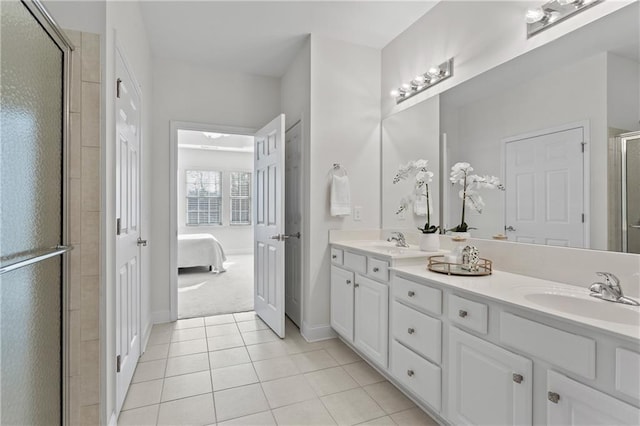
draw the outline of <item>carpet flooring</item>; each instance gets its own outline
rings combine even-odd
[[[207,267],[184,268],[179,269],[178,280],[178,315],[179,319],[239,312],[250,311],[254,309],[253,298],[253,254],[244,254],[242,255],[227,255],[227,261],[223,263],[227,272],[220,273],[210,272]]]

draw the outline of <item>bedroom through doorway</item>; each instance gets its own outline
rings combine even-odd
[[[253,213],[252,184],[254,141],[253,134],[245,135],[199,130],[177,130],[177,251],[178,285],[177,310],[179,319],[248,311],[252,311],[254,307]]]

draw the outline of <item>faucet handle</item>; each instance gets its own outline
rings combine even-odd
[[[614,287],[620,287],[620,281],[613,273],[605,272],[596,272],[597,275],[603,277],[605,280],[606,284],[608,284]]]

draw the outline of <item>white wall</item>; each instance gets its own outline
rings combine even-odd
[[[209,233],[216,237],[221,244],[226,254],[235,253],[250,253],[253,249],[253,225],[229,225],[230,217],[229,193],[230,183],[230,172],[238,171],[253,172],[253,152],[240,152],[218,151],[184,148],[180,148],[178,154],[178,178],[177,182],[178,196],[178,234]],[[223,199],[222,214],[222,225],[214,226],[186,226],[186,183],[185,174],[186,170],[206,170],[222,172],[222,194]]]
[[[307,337],[319,336],[330,331],[330,267],[328,243],[328,229],[356,229],[379,228],[380,224],[380,50],[319,37],[311,36],[311,133],[308,153],[309,195],[309,267],[305,274],[309,282],[305,292],[304,331]],[[353,217],[331,217],[329,209],[329,182],[333,163],[340,163],[348,170],[351,186],[352,206],[362,206],[362,217],[360,221],[354,221]]]
[[[607,68],[606,72],[607,88],[607,123],[609,127],[631,131],[640,130],[640,64],[636,61],[609,53],[607,56]]]
[[[106,0],[84,1],[71,1],[43,0],[42,3],[54,18],[61,28],[104,35],[105,34],[106,22],[105,16],[106,12]]]
[[[604,2],[577,15],[528,39],[526,38],[524,17],[528,8],[540,6],[541,2],[536,0],[520,1],[444,1],[439,3],[383,49],[382,54],[382,113],[383,117],[406,108],[484,72],[496,66],[559,37],[598,18],[621,8],[634,1],[626,0]],[[451,57],[455,58],[454,73],[451,78],[396,106],[393,98],[389,95],[390,91],[409,81],[419,74]]]
[[[450,150],[449,165],[461,161],[469,162],[474,168],[474,173],[500,176],[502,172],[502,140],[508,137],[587,120],[590,126],[590,135],[591,183],[591,248],[607,249],[607,205],[601,201],[606,199],[607,153],[606,66],[607,54],[601,53],[500,91],[493,92],[491,96],[459,107],[457,111],[445,110],[442,115],[451,116],[443,119],[442,132],[447,133]],[[503,231],[504,221],[504,210],[503,193],[493,190],[483,190],[481,194],[487,205],[481,215],[471,211],[466,220],[469,225],[478,229],[472,231],[473,237],[486,238]],[[449,221],[452,226],[460,222],[461,201],[458,195],[460,186],[451,187]],[[443,93],[441,97],[445,104],[447,95]]]
[[[152,294],[151,307],[154,321],[168,321],[170,317],[170,259],[170,237],[169,174],[177,172],[169,170],[170,152],[170,124],[172,120],[258,129],[280,113],[280,79],[237,73],[231,73],[192,64],[166,60],[155,60],[153,64],[154,102],[152,109],[153,148],[151,152],[152,172],[151,203],[152,211],[150,242],[152,269]]]

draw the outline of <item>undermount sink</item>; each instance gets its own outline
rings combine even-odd
[[[526,300],[537,305],[558,311],[587,318],[596,319],[609,322],[632,325],[640,325],[640,309],[617,303],[591,298],[586,291],[582,292],[577,291],[554,289],[540,289],[532,290],[529,288],[527,292],[523,295]]]
[[[419,248],[416,246],[402,247],[396,246],[395,242],[390,242],[373,240],[371,241],[366,241],[358,242],[357,245],[368,250],[377,251],[385,253],[396,254],[400,254],[405,253],[409,251],[419,251]]]

